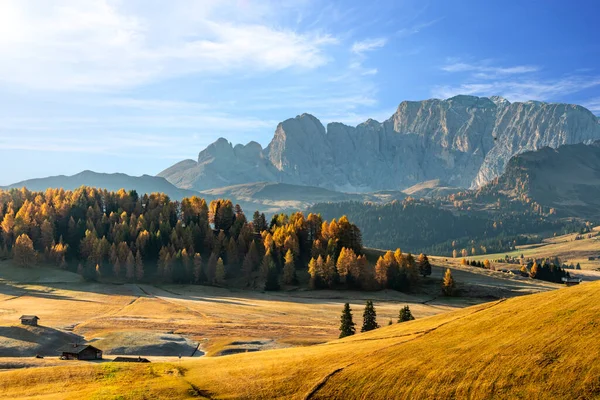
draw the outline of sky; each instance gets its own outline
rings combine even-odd
[[[535,100],[581,104],[600,116],[600,6],[597,1],[541,1],[419,0],[361,1],[290,0],[280,1],[229,0],[0,0],[0,186],[35,177],[63,174],[70,175],[84,170],[154,175],[182,159],[195,159],[201,150],[221,136],[236,144],[254,140],[266,147],[278,123],[308,111],[325,123],[335,121],[356,125],[370,118],[381,121],[390,117],[400,102],[467,94],[482,96],[500,95],[511,101]]]

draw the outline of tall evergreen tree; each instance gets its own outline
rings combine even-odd
[[[431,265],[428,258],[425,254],[421,253],[418,258],[417,263],[420,275],[424,277],[431,275],[432,271]]]
[[[367,300],[365,308],[363,314],[363,324],[360,332],[365,332],[379,328],[379,326],[376,321],[376,312],[372,300]]]
[[[414,320],[414,316],[412,314],[408,305],[407,305],[400,310],[399,315],[398,322],[404,322],[412,320]]]
[[[339,338],[350,336],[355,334],[355,323],[353,322],[352,313],[349,303],[345,303],[342,313],[341,317],[340,332]]]

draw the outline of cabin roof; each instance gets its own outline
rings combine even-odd
[[[39,320],[40,318],[34,315],[22,315],[20,318],[20,320],[31,320],[35,319]]]
[[[68,344],[63,346],[57,350],[58,352],[67,353],[78,354],[88,348],[91,348],[98,351],[101,350],[89,344]]]

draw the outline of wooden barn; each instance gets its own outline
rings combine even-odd
[[[34,315],[22,315],[20,318],[21,324],[23,325],[36,326],[38,325],[39,317],[38,317]]]
[[[97,360],[102,359],[102,351],[94,346],[87,344],[69,344],[64,346],[58,350],[61,354],[60,358],[66,360]]]

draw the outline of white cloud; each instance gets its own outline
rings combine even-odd
[[[521,79],[515,80],[509,80],[505,79],[494,81],[464,83],[456,85],[446,85],[433,87],[432,96],[439,98],[446,98],[461,94],[484,96],[499,95],[506,98],[511,101],[520,101],[535,100],[546,101],[554,99],[564,95],[575,93],[586,89],[600,85],[600,77],[574,76],[569,77],[547,80]]]
[[[395,33],[397,36],[402,38],[414,35],[422,31],[422,30],[432,26],[444,19],[443,17],[439,18],[433,20],[418,24],[414,25],[410,27],[401,29]]]
[[[445,65],[441,67],[442,70],[448,72],[473,72],[478,74],[476,76],[482,78],[490,78],[496,75],[508,75],[521,74],[539,71],[539,66],[523,65],[508,67],[492,66],[489,61],[476,64],[472,64],[461,62],[456,62]]]
[[[236,1],[201,1],[178,0],[166,3],[163,9],[156,9],[144,2],[100,0],[94,1],[66,0],[43,2],[31,0],[3,0],[0,4],[0,82],[33,88],[68,90],[100,90],[124,88],[184,74],[201,72],[220,75],[237,71],[277,71],[285,69],[313,69],[328,63],[327,47],[338,42],[333,36],[316,31],[300,32],[268,25],[263,19],[269,12],[268,2],[259,7],[243,7]]]
[[[587,101],[582,104],[585,107],[597,115],[600,114],[600,97],[596,98],[594,98]]]
[[[375,50],[381,48],[386,45],[387,39],[385,38],[374,38],[370,39],[366,39],[361,41],[354,42],[351,48],[352,52],[358,55],[361,55],[366,52]]]

